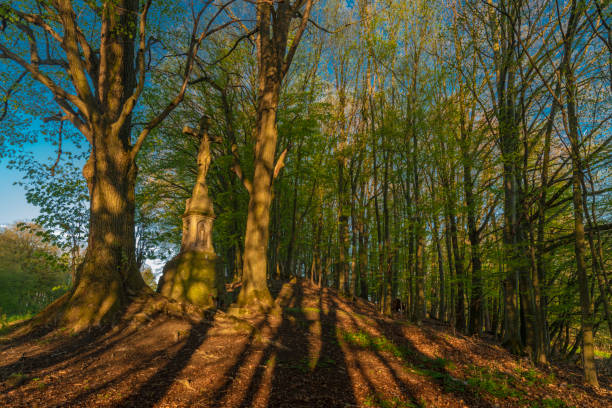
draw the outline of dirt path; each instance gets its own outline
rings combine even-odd
[[[497,346],[480,340],[454,335],[444,328],[430,324],[418,327],[396,320],[382,318],[371,304],[347,302],[328,289],[321,290],[307,283],[285,284],[277,295],[277,308],[268,315],[241,317],[219,312],[209,319],[194,323],[161,314],[119,326],[110,331],[76,336],[53,332],[22,339],[6,336],[0,344],[0,407],[386,407],[599,407],[612,406],[611,378],[601,378],[602,388],[595,390],[580,386],[579,372],[555,369],[545,372],[534,369],[525,360],[517,360]]]

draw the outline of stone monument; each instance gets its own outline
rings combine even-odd
[[[209,198],[206,177],[211,161],[210,140],[208,134],[208,120],[206,116],[201,118],[197,131],[187,126],[183,129],[183,133],[194,136],[200,139],[200,144],[197,159],[198,169],[196,181],[191,198],[187,199],[185,211],[182,217],[183,223],[181,247],[179,254],[165,265],[158,287],[158,292],[167,297],[197,305],[201,307],[215,307],[223,284],[219,266],[219,259],[216,255],[212,243],[212,234],[213,222],[215,217],[212,202]]]

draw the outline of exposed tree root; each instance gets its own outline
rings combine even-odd
[[[73,333],[89,330],[96,330],[108,328],[119,325],[142,324],[152,320],[161,315],[165,315],[195,323],[211,319],[214,313],[213,309],[204,309],[188,303],[183,303],[165,297],[146,288],[139,293],[126,297],[121,304],[114,305],[113,309],[99,318],[87,320],[90,324],[83,325],[83,318],[99,317],[96,310],[83,310],[82,306],[73,304],[73,292],[68,292],[31,319],[18,323],[11,331],[11,338],[32,335],[36,333],[46,333],[56,330],[67,331]]]

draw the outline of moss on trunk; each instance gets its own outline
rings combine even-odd
[[[158,286],[158,292],[167,297],[184,302],[188,302],[201,307],[207,308],[216,306],[216,302],[222,290],[223,281],[218,257],[213,252],[193,251],[180,252],[179,254],[166,264],[164,268],[163,274]]]

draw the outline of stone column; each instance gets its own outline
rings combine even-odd
[[[197,131],[186,126],[183,130],[185,134],[195,136],[200,139],[200,143],[197,160],[198,168],[197,178],[193,190],[191,198],[186,201],[186,207],[183,216],[183,227],[180,253],[165,265],[157,290],[163,295],[180,301],[189,302],[202,307],[215,307],[223,283],[218,262],[212,243],[212,236],[213,222],[215,217],[212,202],[209,198],[206,177],[211,162],[210,143],[208,135],[208,118],[202,117]]]

